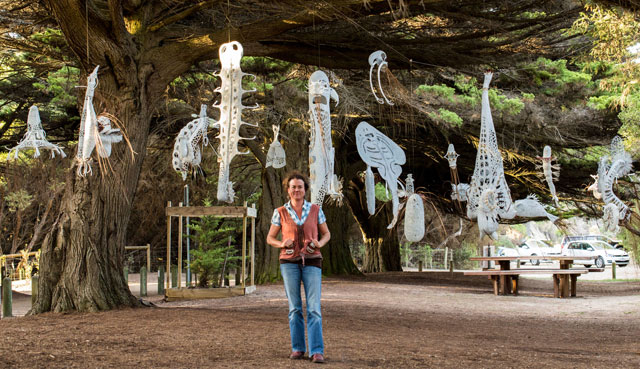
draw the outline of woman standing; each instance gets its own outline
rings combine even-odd
[[[324,363],[324,348],[322,331],[321,296],[322,256],[319,249],[325,245],[330,239],[330,234],[324,214],[318,206],[305,201],[304,197],[309,187],[308,180],[300,173],[295,171],[288,174],[283,182],[290,199],[284,206],[275,209],[267,239],[268,244],[280,249],[280,268],[289,305],[289,322],[292,348],[291,359],[302,359],[306,350],[304,321],[300,288],[301,281],[303,283],[307,305],[307,325],[309,357],[313,363]],[[275,238],[282,230],[282,241]]]

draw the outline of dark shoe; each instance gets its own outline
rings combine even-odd
[[[311,362],[316,363],[324,363],[325,361],[325,360],[322,354],[318,353],[314,354],[313,354],[311,358]]]
[[[298,351],[293,351],[289,357],[289,358],[293,360],[298,360],[303,359],[304,355],[304,352]]]

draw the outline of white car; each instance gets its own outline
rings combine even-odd
[[[570,242],[563,248],[562,253],[563,256],[597,256],[596,260],[575,260],[573,264],[583,264],[587,267],[591,267],[594,263],[597,268],[603,268],[607,265],[610,265],[614,262],[621,267],[628,265],[630,259],[628,253],[622,250],[617,249],[606,242],[594,240],[588,241],[576,241]]]
[[[519,255],[524,256],[540,256],[559,255],[561,250],[551,247],[550,246],[549,241],[530,239],[524,242],[518,246],[518,251]],[[539,265],[541,261],[540,259],[528,260],[533,265]],[[522,262],[523,265],[526,262]]]

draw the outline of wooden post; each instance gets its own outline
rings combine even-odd
[[[164,295],[165,287],[164,289],[165,275],[164,265],[163,267],[162,265],[158,267],[158,285],[157,287],[158,295]]]
[[[2,317],[5,318],[12,317],[12,288],[11,284],[12,284],[10,277],[5,277],[2,281]]]
[[[183,216],[179,216],[179,227],[178,250],[178,264],[177,287],[180,288],[181,286],[182,262],[182,255],[183,233]],[[180,202],[179,207],[183,206],[182,202]]]
[[[251,240],[250,259],[251,277],[250,281],[252,286],[256,285],[255,284],[255,230],[255,222],[256,218],[252,216],[251,221]],[[252,208],[255,213],[255,204],[256,203],[252,204]]]
[[[453,260],[450,260],[449,263],[449,273],[452,274],[453,274],[454,270],[454,265]]]
[[[142,297],[146,297],[147,295],[147,268],[143,266],[143,267],[140,268],[140,296]]]
[[[576,296],[577,284],[577,279],[578,275],[576,274],[572,274],[570,275],[571,279],[571,297],[575,297]]]
[[[612,279],[615,280],[616,278],[616,265],[615,260],[612,264]]]
[[[147,270],[150,274],[151,270],[151,257],[150,244],[147,244]]]
[[[448,264],[448,247],[445,247],[444,264],[444,268],[447,268]]]
[[[32,276],[31,281],[31,291],[32,293],[31,298],[32,306],[37,301],[39,284],[39,278],[38,274],[36,274]]]
[[[246,238],[247,217],[246,210],[247,206],[247,202],[244,202],[245,212],[243,216],[243,222],[242,245],[242,256],[241,279],[241,284],[243,288],[245,287],[246,273],[246,246],[247,236]]]
[[[172,265],[170,270],[171,272],[171,288],[176,288],[178,284],[178,268],[176,265]]]
[[[169,280],[170,276],[170,271],[171,249],[171,217],[169,214],[167,217],[167,241],[166,270],[166,289],[170,288]],[[169,200],[167,207],[171,207],[171,203]]]
[[[421,260],[419,260],[418,265],[418,271],[421,272],[423,271],[423,261]]]

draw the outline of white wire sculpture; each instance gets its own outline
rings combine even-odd
[[[552,214],[548,213],[538,199],[534,194],[530,194],[524,199],[514,201],[514,207],[518,216],[527,218],[546,217],[551,221],[554,222],[559,218]]]
[[[356,140],[358,152],[362,159],[367,165],[367,177],[371,171],[370,178],[373,178],[371,167],[376,167],[381,176],[385,181],[385,185],[391,193],[392,199],[393,219],[387,228],[390,229],[394,227],[398,219],[398,215],[400,207],[398,192],[398,179],[402,171],[401,165],[405,164],[406,160],[404,151],[390,139],[372,126],[363,121],[356,127]],[[367,192],[368,211],[372,214],[369,193]]]
[[[386,52],[379,50],[370,54],[368,61],[370,65],[369,77],[370,87],[374,96],[376,100],[379,104],[384,104],[385,102],[389,105],[394,105],[394,103],[389,100],[383,91],[380,76],[381,78],[381,70],[384,68],[388,68],[388,64],[386,60]],[[373,79],[374,81],[373,70],[377,65],[377,86],[378,90],[382,97],[380,97],[376,94],[376,90],[374,86]]]
[[[93,100],[95,89],[98,83],[98,75],[99,66],[96,67],[87,79],[87,88],[85,95],[83,110],[81,119],[76,158],[78,162],[77,175],[83,177],[88,174],[92,174],[91,163],[91,154],[96,147],[99,156],[105,158],[109,157],[111,153],[111,144],[122,141],[123,137],[119,129],[112,128],[110,119],[105,116],[97,117],[93,105]]]
[[[342,197],[342,185],[341,181],[334,172],[335,150],[332,145],[330,111],[330,100],[334,100],[338,105],[339,99],[337,92],[330,86],[328,77],[323,71],[316,71],[309,77],[308,94],[309,113],[311,122],[311,130],[309,152],[310,183],[311,193],[311,202],[321,207],[327,194],[331,199],[341,205]]]
[[[447,152],[445,156],[444,156],[447,160],[449,164],[450,169],[456,169],[457,167],[457,159],[459,156],[456,152],[453,144],[449,144]]]
[[[472,221],[477,219],[481,238],[485,234],[495,239],[499,219],[511,219],[517,215],[512,205],[511,195],[504,176],[503,162],[501,154],[498,149],[497,140],[489,103],[488,89],[493,73],[485,73],[482,95],[482,105],[481,128],[474,172],[468,193],[467,215]]]
[[[209,139],[207,135],[207,130],[210,120],[207,116],[207,105],[202,104],[199,117],[189,122],[186,126],[182,128],[175,141],[172,162],[174,170],[181,173],[183,180],[186,180],[187,174],[191,171],[197,172],[199,170],[202,158],[202,154],[203,148],[209,144]]]
[[[626,204],[619,199],[613,191],[613,185],[615,180],[628,174],[632,169],[632,160],[630,155],[625,150],[622,140],[619,136],[615,136],[612,140],[610,151],[610,155],[603,155],[600,160],[598,170],[597,187],[599,192],[606,207],[608,207],[605,221],[610,223],[606,225],[606,229],[615,229],[613,222],[615,222],[616,227],[619,222],[627,219],[630,215],[629,208]],[[615,206],[616,212],[614,212],[613,206]],[[617,217],[613,216],[617,211]]]
[[[620,231],[619,224],[620,220],[620,213],[615,203],[608,203],[603,208],[603,215],[602,219],[605,230],[616,234]]]
[[[421,196],[414,192],[414,181],[411,174],[408,174],[406,181],[406,192],[408,196],[405,208],[404,227],[404,234],[406,239],[411,242],[418,242],[423,238],[425,233],[424,210],[424,204]]]
[[[464,183],[460,183],[457,185],[452,183],[452,192],[451,196],[452,200],[457,201],[464,202],[468,201],[468,193],[470,186],[469,184]]]
[[[51,151],[51,158],[54,158],[56,153],[60,155],[63,158],[67,156],[59,146],[51,143],[46,138],[46,134],[42,126],[38,108],[34,105],[30,107],[27,120],[27,131],[20,142],[14,147],[10,149],[7,158],[7,160],[11,158],[12,151],[14,153],[13,157],[17,160],[19,151],[22,150],[33,149],[34,153],[33,157],[36,158],[40,156],[40,149],[45,149]]]
[[[267,154],[265,167],[271,166],[276,169],[284,167],[286,164],[286,154],[283,148],[278,139],[280,127],[276,125],[272,125],[274,136],[273,141],[270,146]]]
[[[554,202],[557,208],[559,205],[559,199],[558,199],[554,183],[553,182],[558,179],[560,167],[558,163],[553,163],[554,157],[552,156],[552,152],[551,147],[547,145],[543,150],[543,157],[538,157],[542,162],[542,173],[541,177],[544,178],[548,186]]]
[[[240,62],[243,56],[243,47],[238,41],[223,44],[219,49],[219,56],[222,70],[217,74],[221,80],[221,86],[213,91],[221,94],[221,100],[219,104],[214,104],[213,107],[220,110],[219,133],[217,137],[219,141],[218,151],[219,173],[217,191],[217,201],[234,202],[235,193],[233,189],[233,184],[230,180],[230,163],[237,154],[248,154],[249,150],[240,153],[237,147],[239,140],[255,139],[255,137],[250,138],[240,137],[241,126],[246,125],[252,127],[258,126],[242,121],[242,111],[248,108],[253,109],[258,108],[258,104],[251,106],[242,105],[242,98],[243,94],[256,91],[255,89],[245,90],[242,86],[242,80],[245,75],[255,76],[241,71]]]

